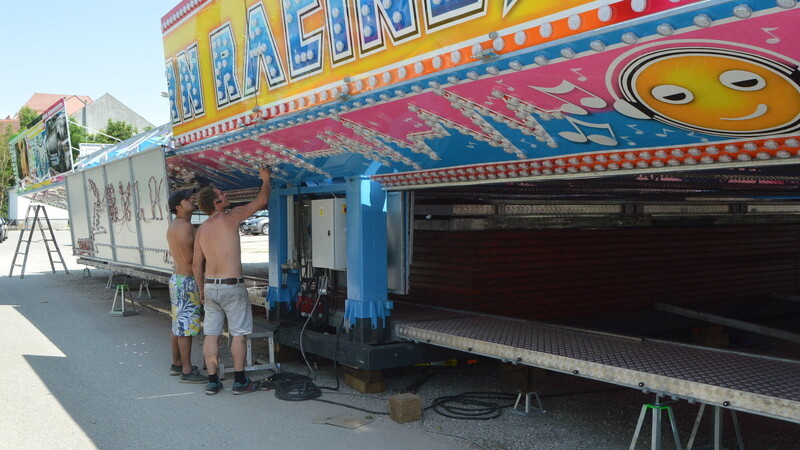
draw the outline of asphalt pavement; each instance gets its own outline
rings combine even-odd
[[[166,316],[143,308],[140,315],[124,317],[109,316],[114,291],[105,288],[109,272],[91,269],[91,277],[84,278],[83,266],[76,265],[69,243],[69,232],[56,233],[70,273],[52,272],[42,243],[33,243],[24,278],[7,277],[19,233],[12,232],[9,240],[0,245],[0,345],[4,380],[0,385],[0,447],[6,448],[127,448],[150,449],[177,448],[295,448],[338,449],[369,448],[416,448],[439,449],[464,448],[458,441],[393,422],[388,416],[377,416],[318,402],[289,402],[276,399],[272,392],[264,391],[234,396],[230,390],[232,379],[225,380],[225,390],[213,396],[205,395],[204,385],[179,383],[177,377],[167,375],[170,363],[169,320]],[[338,416],[345,414],[373,421],[354,429],[312,423],[321,416]],[[193,349],[194,363],[201,366],[202,351],[197,338]]]
[[[106,288],[109,271],[90,268],[87,274],[72,255],[69,230],[55,233],[70,272],[66,275],[59,264],[53,274],[42,242],[33,242],[24,279],[7,276],[20,232],[12,230],[10,239],[0,245],[0,354],[3,358],[0,391],[0,447],[19,449],[61,448],[140,449],[184,448],[415,449],[628,449],[642,404],[654,399],[638,391],[551,372],[537,374],[536,385],[547,413],[531,417],[507,413],[490,420],[465,420],[448,418],[428,408],[420,421],[399,424],[380,412],[388,411],[388,397],[417,382],[424,406],[439,398],[471,391],[515,393],[518,385],[498,378],[497,364],[492,361],[472,366],[419,368],[386,374],[386,392],[362,396],[343,384],[338,391],[326,390],[321,399],[342,403],[376,413],[315,401],[282,401],[271,390],[233,396],[230,377],[224,382],[225,390],[214,396],[204,395],[204,385],[182,384],[168,373],[171,358],[169,344],[170,320],[162,311],[169,307],[167,289],[151,289],[154,298],[143,303],[162,306],[152,309],[140,307],[140,315],[124,317],[109,316],[114,290]],[[800,425],[741,413],[739,417],[746,449],[800,449]],[[266,276],[267,236],[242,236],[242,254],[246,275]],[[698,406],[678,401],[673,406],[685,445]],[[319,360],[314,380],[321,386],[333,387],[337,382],[332,367]],[[202,366],[201,339],[194,339],[193,363]],[[636,448],[650,448],[649,419]],[[322,423],[333,417],[333,422],[368,422],[353,429]],[[307,374],[304,363],[284,363],[283,370]],[[725,446],[737,448],[730,423],[726,423]],[[708,416],[696,443],[707,442]],[[663,448],[674,448],[666,426]],[[131,284],[135,296],[139,284]],[[271,375],[267,371],[254,377]]]

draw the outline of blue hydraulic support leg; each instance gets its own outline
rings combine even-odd
[[[390,333],[390,312],[393,303],[387,299],[387,225],[386,194],[376,182],[357,177],[347,180],[346,187],[347,209],[346,221],[347,229],[347,298],[345,308],[345,323],[351,340],[360,343],[375,343],[388,340]]]
[[[287,318],[289,312],[293,310],[294,299],[299,289],[299,268],[289,262],[288,247],[288,215],[289,211],[287,200],[290,196],[281,194],[273,190],[268,205],[270,219],[269,232],[269,287],[267,295],[267,301],[271,319],[278,320]]]

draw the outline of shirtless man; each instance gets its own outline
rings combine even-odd
[[[242,275],[239,229],[240,222],[267,206],[270,193],[270,171],[265,168],[259,168],[259,174],[263,184],[255,200],[245,205],[226,210],[231,205],[224,192],[211,185],[202,189],[197,196],[198,207],[210,217],[199,227],[195,240],[193,270],[196,279],[205,281],[200,284],[200,298],[205,307],[204,340],[204,354],[209,376],[205,393],[212,396],[224,388],[217,373],[219,354],[219,337],[222,333],[224,320],[227,316],[229,333],[232,337],[231,348],[234,366],[233,394],[241,394],[258,390],[259,386],[244,375],[246,353],[246,336],[252,333],[253,324],[251,307]]]
[[[180,383],[206,383],[208,378],[199,373],[196,366],[192,366],[191,357],[192,337],[198,335],[200,328],[200,312],[201,308],[199,290],[192,273],[193,250],[195,233],[190,221],[195,206],[191,196],[194,190],[184,190],[173,193],[169,198],[168,203],[169,209],[176,217],[169,226],[167,233],[167,240],[174,264],[174,272],[169,281],[172,317],[172,334],[171,339],[173,359],[170,375],[180,375]]]

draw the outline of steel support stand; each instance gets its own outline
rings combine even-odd
[[[634,435],[630,445],[629,450],[634,450],[647,412],[651,410],[652,418],[652,427],[651,450],[661,450],[662,419],[662,412],[665,411],[667,412],[671,427],[675,444],[677,450],[682,450],[680,437],[678,433],[676,421],[671,407],[659,402],[661,396],[657,395],[655,404],[643,404]]]
[[[115,288],[116,285],[114,281],[114,278],[116,274],[117,273],[112,271],[107,281],[106,288],[107,289],[111,289]]]
[[[138,297],[136,297],[140,299],[144,298],[150,299],[152,298],[149,287],[149,281],[145,280],[144,280],[140,282]],[[147,295],[146,297],[143,296],[143,288],[146,289]]]
[[[130,292],[128,284],[120,284],[116,286],[115,293],[111,309],[108,313],[113,316],[123,317],[133,315],[138,315],[139,313],[131,298],[131,304],[134,309],[126,309],[125,305],[126,293],[127,291],[127,296],[130,297]],[[120,306],[117,308],[117,299],[120,298]]]
[[[537,392],[524,392],[520,391],[514,406],[510,411],[512,413],[529,417],[545,413],[546,412],[543,408],[540,398]],[[524,394],[525,399],[524,410],[518,409]],[[537,406],[535,407],[532,406],[532,399],[535,398]]]
[[[533,368],[528,366],[524,367],[524,386],[518,390],[518,395],[514,407],[509,411],[513,413],[529,417],[545,413],[538,393],[534,391],[534,383]],[[525,399],[524,410],[519,409],[520,403],[523,397],[523,394]],[[532,401],[535,397],[537,407],[532,406]]]
[[[723,449],[722,445],[723,433],[723,429],[722,416],[723,408],[719,406],[713,406],[713,416],[710,433],[710,440],[709,444],[698,447],[693,447],[696,436],[705,410],[706,404],[701,404],[697,414],[689,440],[687,444],[687,450],[691,450],[694,448],[698,450],[704,450],[708,449],[719,450]],[[738,419],[735,411],[730,410],[738,447],[739,450],[744,450],[744,446]]]

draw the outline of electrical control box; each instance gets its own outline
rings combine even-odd
[[[324,268],[336,270],[345,270],[347,266],[346,253],[346,201],[342,198],[312,200],[311,205],[312,265],[317,268]]]

